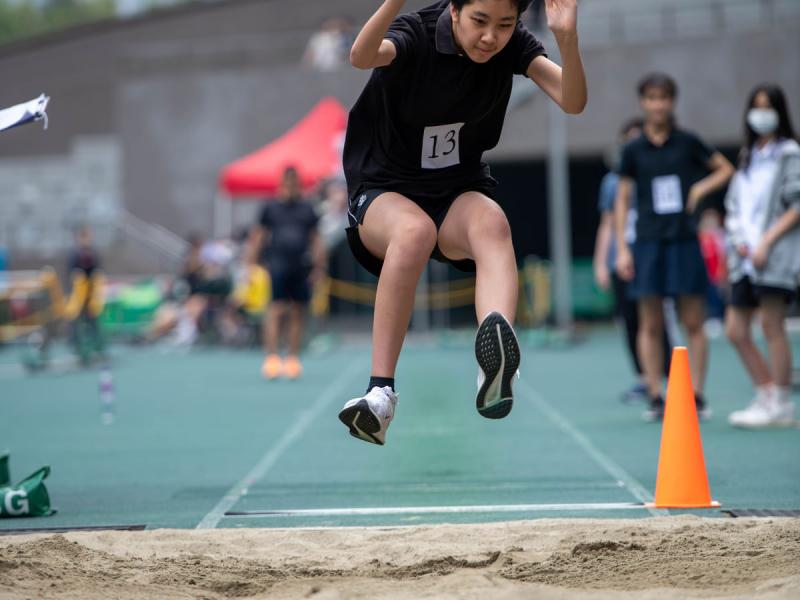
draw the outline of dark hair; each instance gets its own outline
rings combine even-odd
[[[510,0],[511,3],[517,7],[518,15],[520,15],[527,9],[529,4],[531,0]],[[450,3],[459,11],[466,5],[471,4],[474,0],[450,0]]]
[[[671,99],[676,99],[678,94],[678,88],[676,83],[673,78],[663,73],[651,73],[644,77],[638,84],[638,94],[640,98],[644,96],[649,88],[661,88]]]
[[[756,97],[762,92],[767,95],[770,105],[779,114],[778,126],[775,133],[777,138],[790,139],[796,139],[784,92],[781,87],[775,84],[762,83],[756,86],[750,93],[745,109],[743,118],[744,136],[744,143],[740,152],[739,161],[740,168],[746,170],[749,166],[752,147],[759,135],[752,129],[747,121],[748,112],[754,105]]]
[[[641,130],[644,126],[644,122],[641,118],[637,118],[628,119],[620,128],[619,133],[619,137],[623,138],[633,129],[639,129]]]

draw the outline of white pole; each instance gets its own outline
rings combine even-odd
[[[548,192],[549,214],[549,242],[554,283],[554,306],[557,327],[566,334],[571,334],[573,327],[571,284],[571,237],[566,120],[564,113],[554,102],[548,102],[549,112]]]

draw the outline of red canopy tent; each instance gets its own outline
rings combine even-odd
[[[303,186],[306,190],[317,184],[320,180],[335,174],[341,170],[341,140],[347,123],[347,112],[337,100],[326,96],[308,114],[285,134],[264,147],[225,166],[220,174],[220,188],[223,194],[233,199],[246,197],[261,198],[277,192],[285,167],[292,166],[297,168]]]

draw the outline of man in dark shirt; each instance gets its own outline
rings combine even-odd
[[[324,276],[326,268],[325,250],[317,230],[318,218],[312,206],[303,199],[297,169],[290,167],[285,170],[278,198],[265,204],[260,216],[258,225],[252,230],[250,240],[252,256],[256,256],[269,273],[272,281],[272,301],[267,310],[263,324],[266,356],[262,369],[263,375],[270,380],[283,375],[293,380],[301,375],[302,367],[298,357],[303,335],[305,315],[310,298],[310,284]],[[288,355],[284,361],[279,354],[282,322],[285,316],[287,320]]]
[[[354,67],[374,71],[350,114],[343,159],[350,198],[348,240],[357,260],[379,278],[374,311],[372,369],[366,393],[347,402],[338,416],[355,438],[382,445],[396,405],[395,370],[411,314],[417,282],[429,258],[450,262],[458,269],[476,271],[476,312],[479,323],[475,349],[479,369],[476,408],[484,418],[501,419],[510,412],[513,400],[511,387],[519,362],[519,348],[512,326],[516,311],[518,287],[516,259],[506,216],[493,197],[495,182],[481,156],[499,141],[515,74],[529,77],[567,113],[581,113],[588,97],[578,42],[576,0],[547,0],[548,23],[558,44],[564,69],[547,58],[539,41],[519,22],[529,0],[442,0],[416,12],[400,15],[404,0],[385,0],[357,35],[349,56]]]
[[[733,167],[722,155],[707,145],[694,134],[676,127],[673,112],[678,87],[668,75],[652,74],[641,81],[638,92],[645,120],[642,136],[626,144],[623,151],[615,208],[617,255],[617,271],[623,280],[630,282],[629,293],[638,303],[640,322],[638,341],[639,357],[647,382],[650,405],[644,416],[649,420],[661,420],[664,410],[661,369],[663,362],[663,297],[677,297],[680,319],[686,330],[698,415],[705,418],[709,413],[702,394],[706,374],[708,346],[703,328],[705,296],[708,280],[697,236],[695,209],[704,197],[725,185],[733,173]],[[638,215],[633,253],[626,240],[624,231],[634,183],[636,191],[634,200]]]

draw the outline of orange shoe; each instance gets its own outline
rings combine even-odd
[[[283,369],[283,365],[281,357],[276,354],[269,354],[265,359],[261,369],[262,375],[267,379],[271,380],[280,376]]]
[[[301,376],[303,369],[299,359],[295,356],[290,355],[286,359],[283,366],[283,373],[287,378],[295,380]]]

